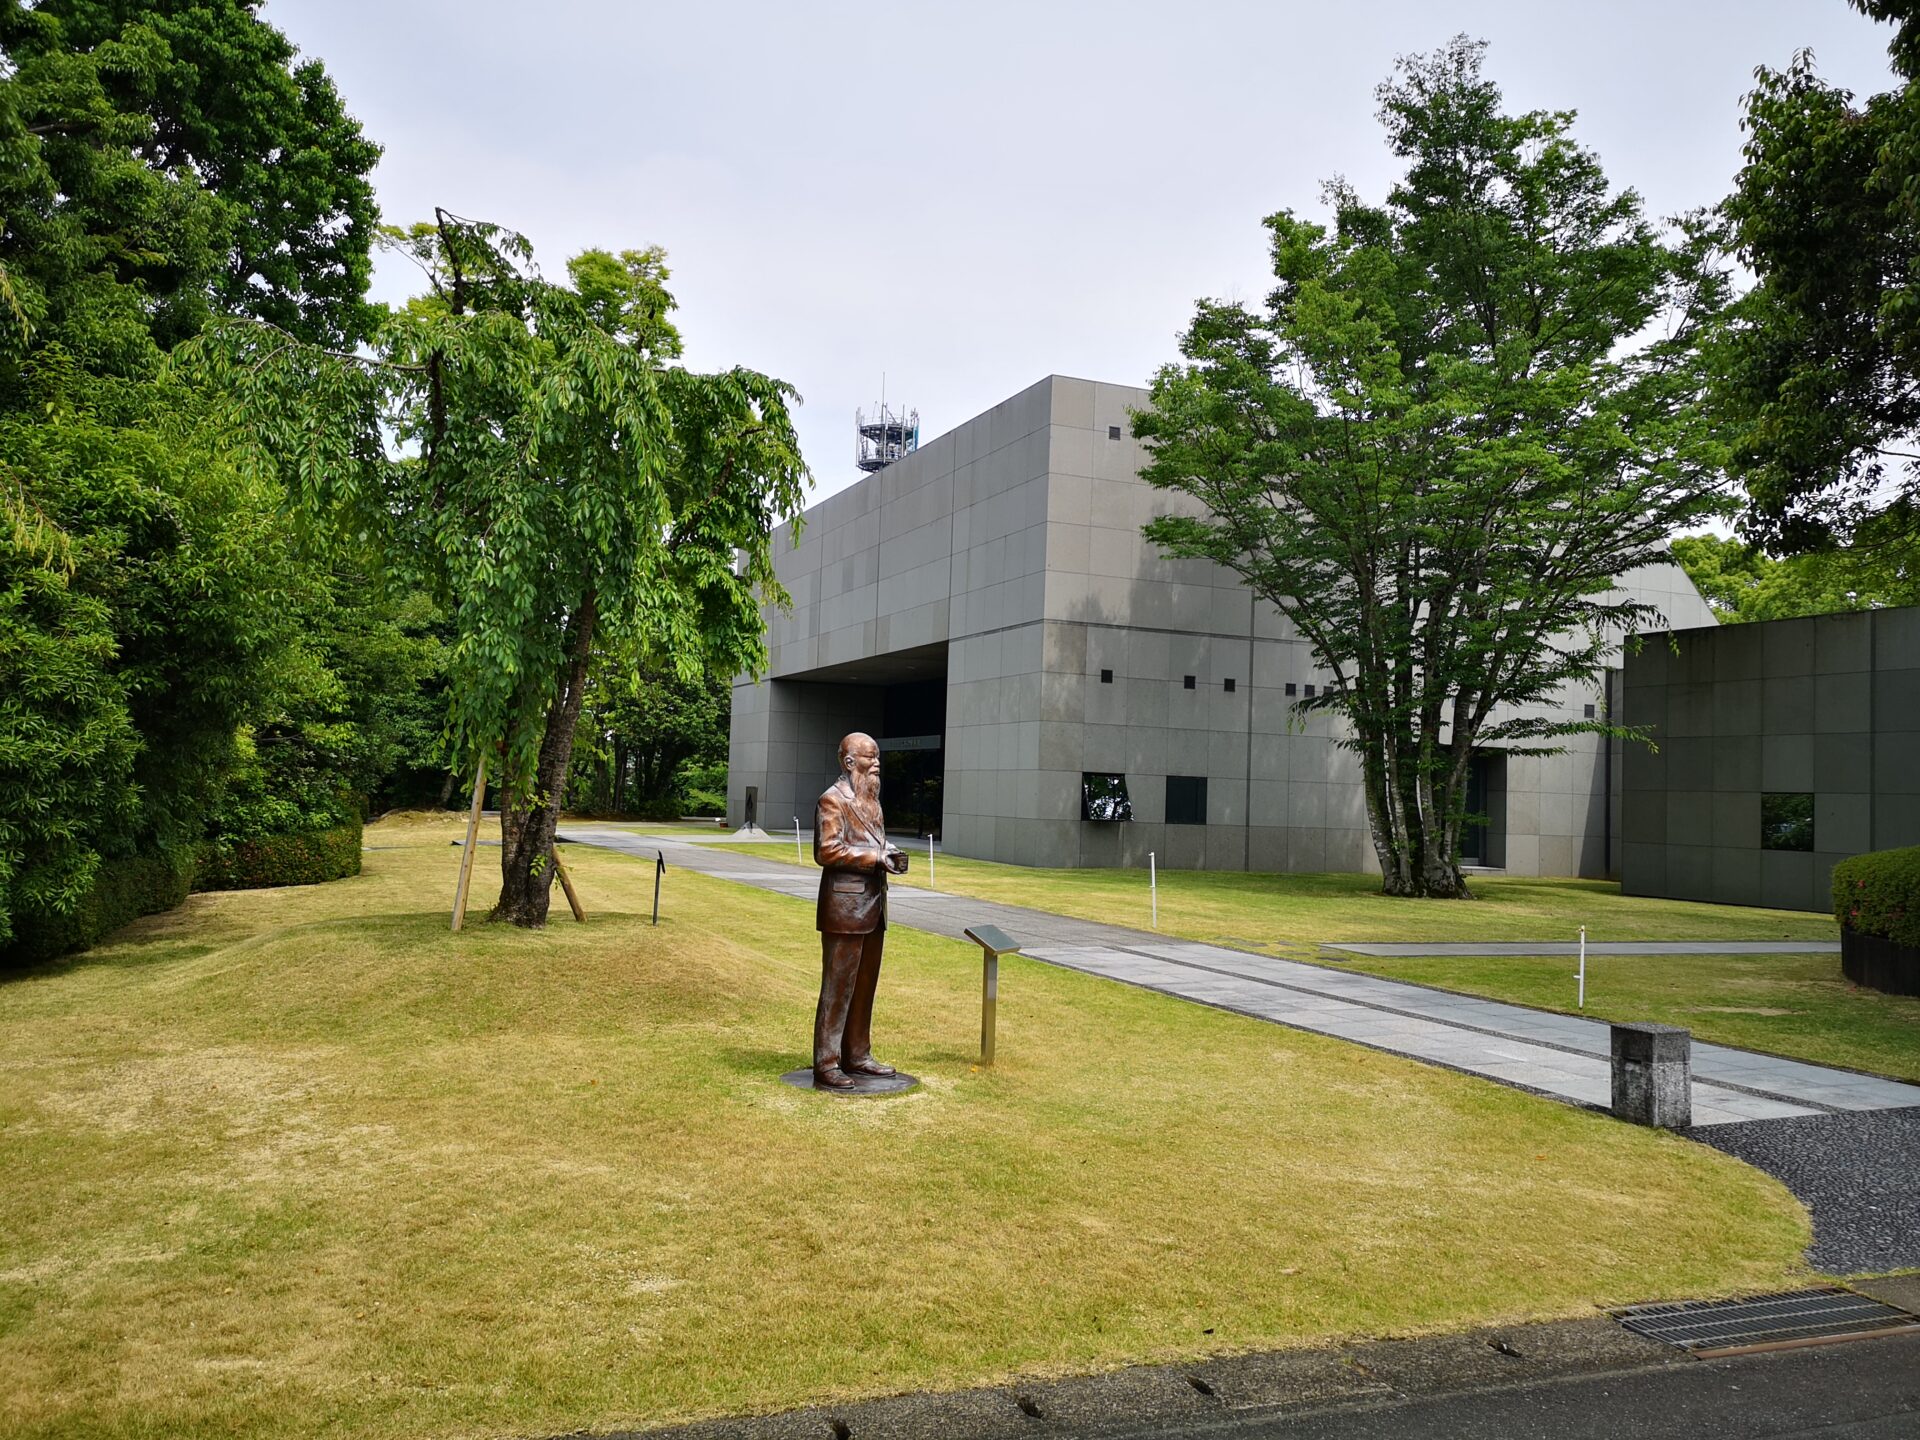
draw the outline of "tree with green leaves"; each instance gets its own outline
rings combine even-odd
[[[1568,735],[1616,728],[1579,718],[1571,700],[1598,684],[1618,636],[1658,618],[1614,583],[1616,575],[1665,560],[1668,535],[1714,510],[1718,451],[1698,414],[1697,330],[1722,295],[1696,238],[1664,236],[1645,220],[1635,193],[1611,188],[1596,157],[1573,140],[1571,113],[1507,114],[1482,68],[1483,46],[1461,37],[1431,56],[1406,59],[1379,92],[1380,117],[1405,176],[1378,205],[1337,181],[1327,187],[1331,228],[1282,211],[1268,219],[1277,285],[1264,307],[1204,301],[1133,425],[1150,450],[1145,479],[1198,503],[1149,523],[1145,533],[1171,555],[1209,559],[1233,571],[1289,621],[1334,683],[1309,704],[1343,717],[1360,764],[1373,843],[1388,895],[1467,896],[1458,858],[1470,761],[1477,750],[1551,754]]]
[[[1674,540],[1673,557],[1724,622],[1768,620],[1920,603],[1920,554],[1909,547],[1834,548],[1780,558],[1771,557],[1751,542],[1705,534]]]
[[[155,384],[103,386],[55,356],[37,358],[24,373],[33,406],[0,418],[0,487],[12,516],[11,537],[0,536],[0,815],[0,947],[12,936],[30,954],[65,948],[49,938],[77,934],[65,923],[109,868],[137,857],[165,857],[168,871],[187,871],[232,760],[236,727],[251,713],[288,641],[289,548],[277,492],[235,469],[191,392]]]
[[[730,679],[710,671],[688,681],[672,666],[655,662],[594,678],[587,706],[590,732],[575,755],[575,780],[570,790],[573,806],[616,814],[637,813],[654,819],[679,815],[686,807],[691,770],[705,778],[716,766],[720,768],[722,793],[729,741]]]
[[[368,174],[378,153],[343,109],[327,77],[241,0],[0,0],[0,511],[0,947],[14,956],[58,953],[155,904],[176,903],[235,759],[238,727],[271,718],[260,708],[294,641],[291,598],[326,581],[288,537],[279,490],[237,470],[198,395],[165,376],[165,354],[223,310],[266,317],[314,340],[344,346],[365,334],[374,312],[364,303],[373,212]]]
[[[390,318],[368,360],[317,348],[262,322],[224,322],[189,349],[195,370],[232,397],[232,417],[303,510],[376,547],[387,579],[421,586],[445,611],[454,636],[446,663],[452,756],[464,771],[486,761],[501,782],[502,884],[493,915],[523,925],[544,924],[553,874],[553,837],[587,689],[596,668],[664,656],[687,678],[763,665],[762,599],[783,599],[770,558],[775,527],[800,508],[808,479],[790,419],[791,386],[744,368],[703,375],[682,367],[661,251],[588,252],[569,262],[567,283],[544,279],[520,236],[444,214],[393,239],[427,275],[430,291]]]
[[[1822,81],[1804,51],[1784,71],[1762,67],[1746,104],[1744,165],[1723,208],[1730,239],[1756,283],[1729,311],[1713,348],[1718,372],[1712,400],[1728,431],[1729,471],[1745,485],[1750,500],[1742,529],[1776,555],[1842,546],[1913,553],[1920,544],[1920,209],[1920,19],[1906,0],[1848,0],[1856,10],[1895,26],[1889,53],[1902,86],[1859,103],[1852,93]]]
[[[257,316],[317,342],[345,346],[369,334],[375,313],[365,300],[376,214],[369,175],[380,153],[346,111],[321,63],[305,59],[244,0],[0,0],[0,43],[11,68],[0,88],[1,266],[37,344],[57,343],[97,374],[149,374],[159,351],[196,332],[216,310]]]

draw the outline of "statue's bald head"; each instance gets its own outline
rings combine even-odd
[[[872,737],[862,732],[851,732],[839,744],[839,761],[841,770],[856,794],[864,800],[877,800],[880,781],[879,754],[877,744]]]

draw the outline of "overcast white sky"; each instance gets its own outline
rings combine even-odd
[[[272,0],[262,14],[328,67],[352,111],[386,152],[375,179],[386,218],[406,224],[440,206],[522,230],[551,274],[582,247],[666,246],[691,365],[745,364],[790,380],[806,398],[798,423],[821,497],[852,482],[852,410],[879,395],[918,406],[928,440],[1051,372],[1145,384],[1201,296],[1262,297],[1270,283],[1260,218],[1281,207],[1317,213],[1319,182],[1340,173],[1374,197],[1392,180],[1371,94],[1399,54],[1430,49],[1460,31],[1491,41],[1488,67],[1513,108],[1575,108],[1578,135],[1661,216],[1715,202],[1739,164],[1741,100],[1757,64],[1785,65],[1797,47],[1812,47],[1823,74],[1864,94],[1887,88],[1886,33],[1837,0],[1388,0],[1144,3],[617,3],[613,0]],[[417,274],[390,263],[375,278],[380,298],[402,299]]]

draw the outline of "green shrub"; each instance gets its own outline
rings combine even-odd
[[[87,894],[72,910],[64,913],[19,912],[14,917],[14,938],[0,950],[0,960],[8,964],[35,963],[89,947],[136,918],[174,908],[184,901],[195,880],[195,856],[191,847],[179,847],[158,853],[102,860]]]
[[[1832,871],[1834,913],[1841,926],[1863,935],[1877,936],[1920,949],[1920,846],[1861,854],[1838,863]]]
[[[267,835],[242,840],[209,842],[203,849],[196,888],[202,891],[258,888],[321,883],[360,873],[363,825],[357,817],[328,829],[297,834]]]

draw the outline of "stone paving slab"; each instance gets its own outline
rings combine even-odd
[[[1610,1102],[1610,1027],[1605,1022],[1551,1013],[1393,980],[894,883],[889,892],[889,921],[959,939],[968,925],[991,922],[1022,941],[1030,958],[1462,1071],[1583,1106],[1606,1109]],[[1920,1106],[1920,1086],[1716,1045],[1694,1045],[1694,1127]],[[566,838],[648,858],[664,850],[670,863],[807,900],[817,890],[813,877],[736,853],[589,827],[566,826]],[[1838,948],[1818,942],[1715,942],[1589,945],[1589,954],[1806,953]],[[1577,947],[1467,944],[1448,946],[1333,946],[1366,954],[1571,954]]]

